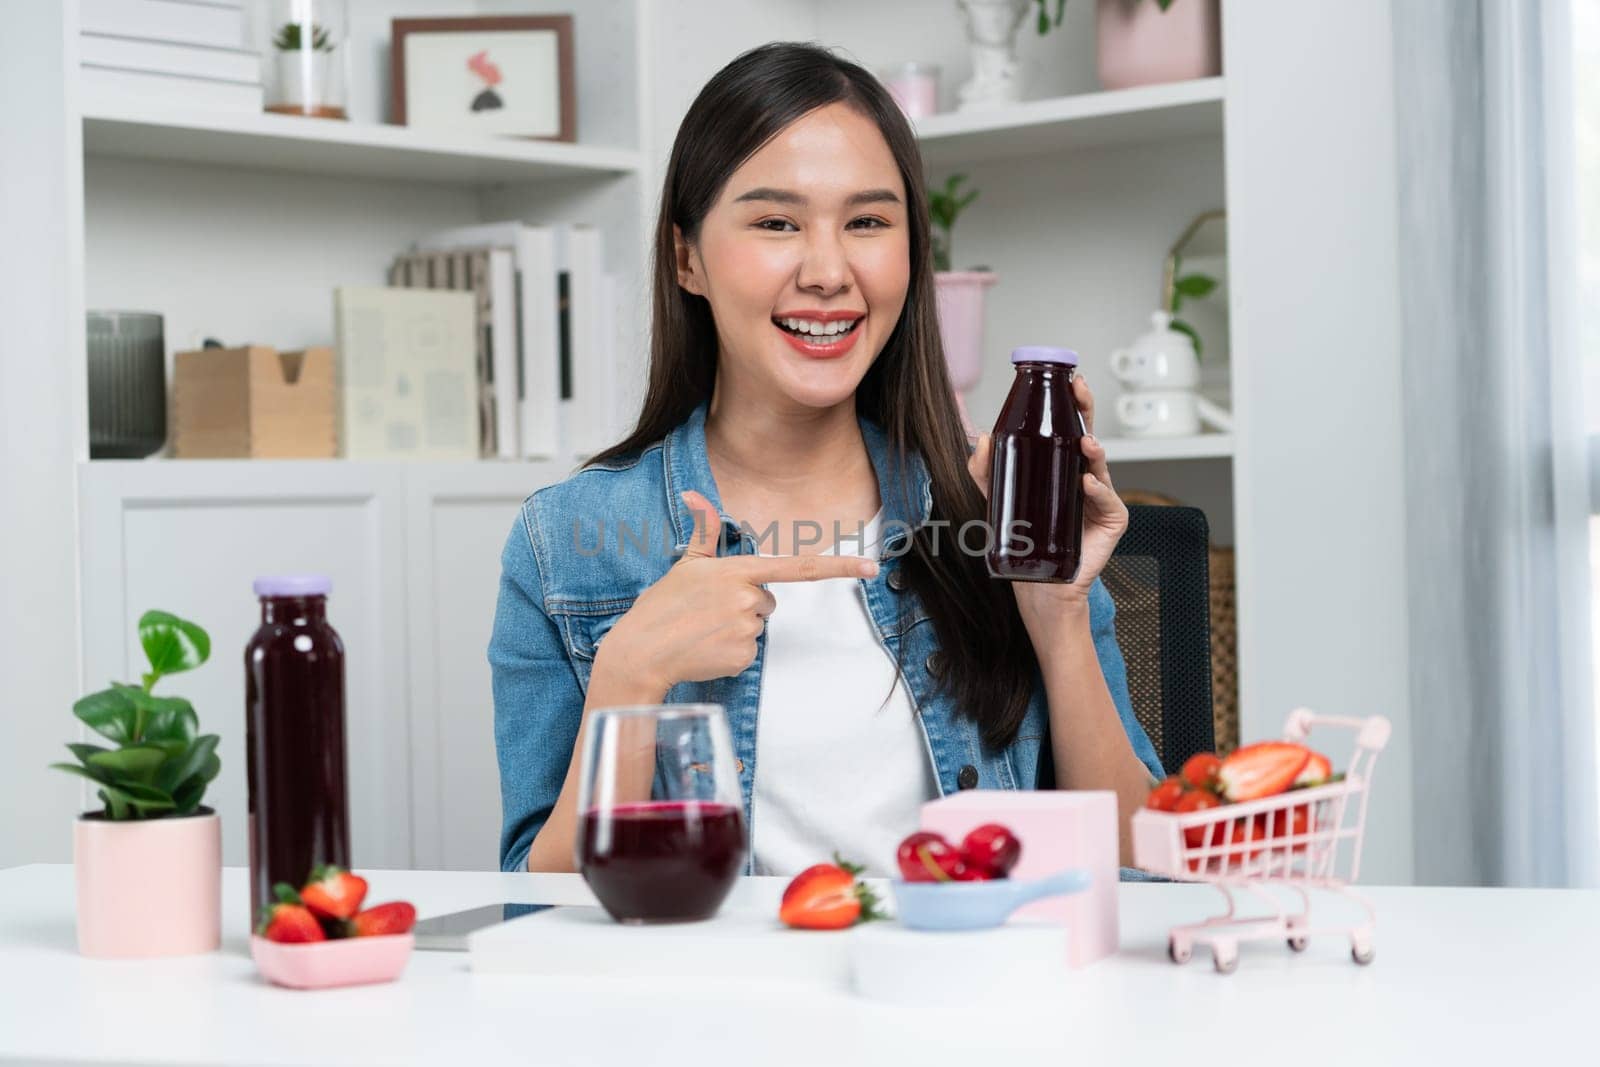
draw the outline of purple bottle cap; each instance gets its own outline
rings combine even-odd
[[[1064,348],[1047,346],[1023,346],[1013,349],[1011,357],[1013,364],[1028,362],[1049,362],[1076,366],[1080,360],[1076,351]]]
[[[259,597],[290,597],[327,596],[331,591],[331,580],[327,575],[305,574],[261,576],[254,580],[253,591]]]

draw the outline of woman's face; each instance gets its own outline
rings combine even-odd
[[[905,301],[910,275],[910,240],[903,183],[888,145],[874,123],[846,104],[836,103],[809,112],[772,139],[734,172],[704,221],[694,247],[677,242],[679,284],[709,301],[719,337],[719,389],[741,396],[764,398],[781,406],[830,407],[850,398],[895,328]]]

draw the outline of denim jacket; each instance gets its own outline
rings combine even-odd
[[[503,818],[500,854],[503,871],[524,870],[531,842],[553,809],[570,761],[598,643],[644,590],[662,577],[691,539],[694,519],[680,492],[696,489],[716,507],[723,523],[721,554],[754,554],[758,545],[722,508],[707,458],[704,403],[662,441],[614,462],[590,466],[533,494],[523,503],[503,552],[499,598],[488,655],[492,671]],[[901,472],[883,430],[864,418],[860,426],[877,476],[883,508],[881,569],[874,578],[858,580],[872,623],[886,654],[900,662],[941,794],[972,788],[1030,789],[1035,787],[1041,747],[1048,744],[1048,714],[1042,682],[1038,684],[1012,744],[996,750],[982,743],[977,723],[959,714],[952,697],[937,684],[939,650],[933,624],[898,573],[897,547],[931,514],[931,484],[920,457],[910,456]],[[754,661],[737,676],[674,685],[666,701],[720,703],[726,711],[736,757],[747,829],[753,832],[752,796],[765,635],[761,635]],[[1114,636],[1112,600],[1098,581],[1090,596],[1090,624],[1102,671],[1137,757],[1159,778],[1163,772],[1153,747],[1132,713],[1124,662]]]

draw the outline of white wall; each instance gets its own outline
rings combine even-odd
[[[1288,709],[1303,704],[1329,714],[1386,714],[1396,730],[1377,767],[1363,881],[1409,883],[1413,870],[1408,667],[1397,248],[1397,181],[1390,11],[1384,0],[1230,0],[1224,6],[1231,281],[1234,288],[1233,366],[1239,454],[1235,471],[1239,591],[1242,731],[1247,738],[1274,735]]]
[[[71,858],[71,817],[80,808],[77,781],[45,764],[71,758],[62,745],[78,736],[70,706],[78,695],[78,580],[75,538],[74,456],[87,432],[75,416],[84,382],[81,262],[62,250],[77,247],[81,220],[81,147],[65,73],[75,66],[76,1],[31,4],[7,9],[7,57],[0,64],[0,233],[0,317],[5,333],[0,342],[0,674],[6,685],[5,708],[0,717],[0,865]]]

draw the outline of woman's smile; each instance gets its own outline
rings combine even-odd
[[[861,332],[858,328],[866,316],[865,312],[850,310],[817,311],[789,310],[773,316],[772,323],[789,345],[806,357],[817,359],[833,359],[848,353],[854,345]]]

